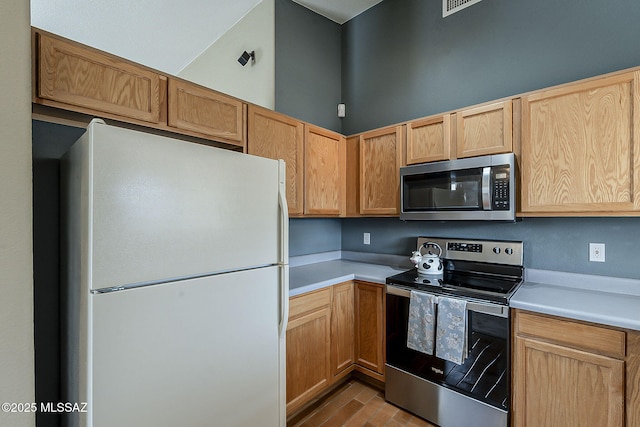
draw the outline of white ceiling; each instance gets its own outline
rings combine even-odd
[[[31,22],[34,26],[171,74],[176,74],[201,53],[252,9],[261,0],[186,0],[180,1],[164,0],[31,0]]]
[[[171,74],[177,74],[263,0],[40,0],[31,0],[31,24],[36,27]],[[341,24],[383,0],[293,0],[298,3]]]
[[[383,0],[292,0],[295,2],[303,6],[340,24],[343,24],[371,7],[381,2]]]

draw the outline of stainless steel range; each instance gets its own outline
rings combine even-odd
[[[523,242],[454,239],[419,237],[414,258],[433,261],[434,247],[441,249],[442,272],[436,274],[425,271],[430,266],[426,265],[386,278],[386,399],[442,427],[506,427],[509,421],[510,387],[509,299],[523,281]],[[452,358],[449,352],[439,352],[451,342],[458,343],[463,336],[465,346],[458,349],[460,359]],[[420,347],[414,343],[416,336],[424,341]],[[450,319],[459,321],[451,326]]]

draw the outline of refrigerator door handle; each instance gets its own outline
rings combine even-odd
[[[279,327],[279,336],[284,338],[288,324],[289,306],[289,265],[282,265],[280,268],[280,287],[281,301],[280,305],[281,309],[281,317]]]
[[[289,252],[288,254],[289,232],[289,225],[288,206],[286,198],[286,165],[283,160],[279,160],[279,178],[278,199],[280,214],[280,258],[279,262],[283,264],[288,264]]]
[[[281,300],[280,304],[281,310],[281,317],[279,327],[279,333],[280,337],[284,337],[287,328],[289,309],[289,273],[288,258],[289,226],[288,207],[286,199],[286,165],[283,160],[279,160],[279,178],[278,199],[280,215],[280,258],[279,262],[281,266],[280,279],[280,288]]]

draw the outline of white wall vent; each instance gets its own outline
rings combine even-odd
[[[443,0],[443,18],[457,12],[465,8],[477,3],[482,0]]]

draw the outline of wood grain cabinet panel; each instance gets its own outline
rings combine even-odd
[[[290,216],[298,216],[303,214],[304,201],[303,192],[304,164],[304,124],[294,118],[263,108],[252,105],[248,105],[248,118],[247,153],[254,155],[274,159],[283,159],[286,164],[286,190],[287,202]]]
[[[603,326],[589,325],[583,323],[566,320],[560,321],[555,318],[520,311],[518,315],[517,332],[522,335],[537,336],[565,346],[574,347],[620,359],[624,359],[626,352],[626,336],[625,332],[608,328]]]
[[[624,427],[624,361],[569,348],[559,346],[528,338],[516,338],[516,349],[518,356],[517,366],[524,371],[520,373],[516,392],[520,401],[515,412],[517,426],[563,426],[576,425],[614,427]]]
[[[244,122],[245,112],[242,101],[186,81],[169,78],[168,83],[168,125],[175,128],[198,133],[210,137],[214,137],[235,145],[244,146],[245,140]]]
[[[458,111],[456,115],[456,125],[457,129],[456,136],[457,157],[460,158],[491,154],[510,153],[513,148],[513,123],[512,100],[508,100]]]
[[[627,348],[626,369],[625,400],[626,426],[640,426],[640,331],[627,331]]]
[[[354,282],[347,282],[333,286],[333,296],[331,314],[331,347],[332,373],[335,376],[348,369],[354,364],[354,351],[355,317],[354,294]]]
[[[302,407],[312,398],[324,389],[329,386],[333,376],[331,372],[330,358],[331,352],[330,344],[331,324],[331,289],[328,288],[291,298],[291,309],[286,334],[286,409],[288,416]]]
[[[628,406],[629,402],[637,402],[638,391],[635,385],[625,391],[626,378],[638,378],[638,360],[627,356],[626,345],[627,332],[587,323],[515,310],[514,325],[513,386],[513,425],[518,427],[533,426],[550,426],[581,425],[611,427],[621,427],[625,425],[625,412],[628,419],[636,419],[639,410]],[[625,410],[625,393],[634,394],[626,397],[627,406]],[[638,345],[637,337],[631,346]]]
[[[345,211],[346,197],[345,179],[346,169],[346,144],[344,136],[315,126],[305,125],[305,150],[304,209],[305,215],[343,216]]]
[[[384,285],[360,282],[356,282],[355,294],[356,326],[356,363],[362,367],[367,369],[382,376],[384,375]]]
[[[414,121],[407,124],[407,164],[416,164],[435,161],[447,160],[451,159],[451,114]]]
[[[360,208],[360,175],[359,171],[360,163],[360,135],[355,135],[346,138],[346,154],[347,158],[346,163],[346,209],[345,216],[350,217],[357,217],[361,215]]]
[[[374,283],[349,281],[290,298],[289,320],[286,339],[287,415],[291,415],[302,409],[311,401],[348,376],[355,370],[376,380],[384,382],[384,347],[385,343],[384,326],[384,285]]]
[[[102,112],[152,123],[159,123],[161,115],[161,78],[159,74],[138,65],[76,43],[42,33],[36,33],[37,53],[36,98],[53,101],[81,108],[71,108],[58,104],[44,104],[91,114]]]
[[[367,215],[388,215],[393,216],[399,214],[399,169],[403,165],[404,139],[404,124],[361,134],[359,147],[360,151],[359,156],[360,213]]]
[[[636,212],[640,210],[640,77],[639,70],[562,86],[536,92],[522,98],[522,153],[521,164],[522,192],[521,209],[523,213],[560,214]]]

